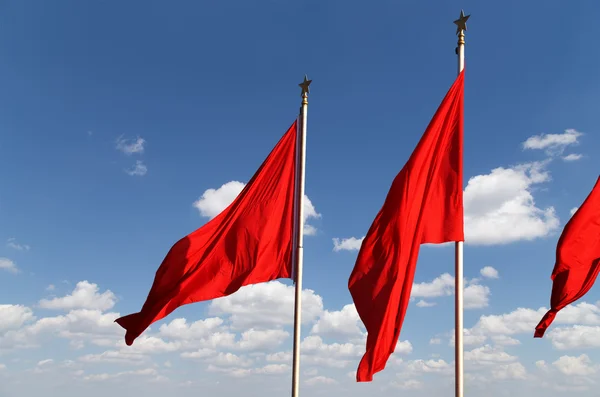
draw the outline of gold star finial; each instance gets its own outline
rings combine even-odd
[[[310,92],[309,87],[312,81],[313,80],[308,80],[306,74],[304,77],[304,81],[298,85],[302,88],[302,92],[301,95],[304,96],[304,95],[309,93]]]
[[[462,9],[460,15],[459,19],[455,20],[453,23],[457,25],[457,29],[456,33],[457,35],[462,31],[466,31],[467,27],[466,23],[470,16],[471,15],[465,15],[463,10]]]

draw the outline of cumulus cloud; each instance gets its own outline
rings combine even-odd
[[[21,305],[4,304],[0,304],[0,331],[12,329],[16,329],[22,326],[22,325],[35,319],[35,317],[31,309],[25,306]]]
[[[192,205],[199,211],[201,216],[211,219],[215,217],[231,204],[243,189],[246,184],[238,181],[231,181],[224,184],[220,187],[216,189],[211,188],[206,190]],[[307,224],[307,219],[317,219],[322,216],[316,210],[310,199],[305,195],[303,200],[304,210],[304,235],[315,235],[317,230],[314,226]]]
[[[488,345],[485,345],[464,353],[464,357],[465,361],[470,361],[475,364],[482,365],[491,365],[499,363],[514,362],[518,360],[518,358],[507,353],[499,348]]]
[[[2,270],[15,274],[19,273],[20,271],[14,262],[8,258],[0,257],[0,270]]]
[[[598,366],[593,366],[591,360],[585,353],[577,357],[569,356],[562,356],[556,361],[552,364],[563,374],[569,376],[583,376],[595,374],[598,370]]]
[[[532,188],[536,185],[550,180],[550,175],[545,169],[547,161],[522,164],[511,168],[496,168],[486,175],[480,175],[470,178],[464,192],[465,226],[465,242],[469,244],[489,245],[496,244],[505,244],[523,240],[527,241],[547,236],[559,228],[559,220],[553,207],[537,208],[532,193]]]
[[[486,266],[480,270],[480,273],[483,277],[491,279],[498,279],[499,275],[498,271],[494,268],[490,266]]]
[[[213,315],[223,315],[228,316],[232,326],[236,329],[259,328],[266,328],[274,326],[280,326],[293,324],[294,286],[288,286],[278,281],[269,282],[243,287],[234,294],[211,301],[208,311]],[[311,290],[305,289],[302,293],[302,323],[307,324],[312,323],[319,317],[323,310],[323,302],[321,297]],[[250,306],[248,302],[254,303]]]
[[[430,302],[423,300],[419,300],[416,304],[417,307],[419,307],[423,308],[436,306],[436,303],[434,302]]]
[[[347,304],[339,311],[324,311],[312,329],[311,333],[334,337],[343,337],[361,335],[362,332],[359,326],[360,322],[360,319],[355,307],[354,304]]]
[[[414,283],[411,292],[411,298],[433,298],[453,295],[455,290],[455,281],[454,277],[448,273],[444,273],[430,282]],[[464,309],[475,309],[487,307],[489,303],[489,297],[491,293],[489,287],[479,284],[477,279],[465,280],[466,287],[463,289]],[[417,307],[429,307],[435,305],[435,303],[422,300],[417,303]]]
[[[146,142],[143,138],[139,137],[135,139],[127,139],[120,136],[116,141],[116,149],[127,155],[140,154],[144,152],[144,146]]]
[[[525,367],[521,363],[515,362],[517,363],[504,364],[496,365],[492,370],[492,375],[494,379],[501,380],[522,380],[527,379],[527,372]]]
[[[233,300],[235,293],[222,305],[207,305],[211,316],[194,321],[183,318],[175,318],[154,326],[139,337],[132,346],[126,346],[123,340],[123,330],[113,322],[119,313],[103,313],[101,308],[112,308],[114,298],[108,299],[109,305],[89,304],[89,299],[81,299],[85,304],[69,303],[66,297],[77,296],[76,290],[89,290],[88,296],[96,296],[95,300],[102,302],[102,290],[90,282],[80,282],[68,296],[48,300],[59,309],[68,310],[67,314],[36,319],[32,310],[24,306],[0,305],[0,348],[4,354],[16,348],[50,346],[53,337],[71,342],[71,348],[94,347],[76,352],[72,360],[64,361],[47,354],[47,349],[36,353],[30,373],[56,376],[60,368],[66,379],[87,382],[125,382],[140,376],[152,382],[166,380],[165,375],[176,373],[182,376],[193,376],[197,385],[220,382],[221,389],[231,383],[250,388],[242,379],[252,379],[254,387],[267,382],[272,389],[286,387],[292,364],[291,339],[293,288],[277,281],[257,285]],[[533,328],[545,310],[523,309],[516,313],[481,316],[475,326],[465,330],[465,345],[470,347],[465,353],[467,379],[489,385],[499,382],[531,380],[551,382],[553,377],[576,376],[583,385],[598,374],[598,368],[585,355],[577,357],[563,356],[550,365],[538,360],[536,374],[531,376],[516,356],[503,349],[520,343],[513,336],[526,332],[530,339]],[[338,310],[325,310],[320,296],[307,289],[304,297],[306,322],[303,332],[310,331],[301,342],[303,382],[320,377],[340,382],[356,375],[354,370],[364,352],[366,336],[353,305],[349,303]],[[385,386],[403,389],[431,389],[430,377],[442,378],[435,388],[451,381],[454,365],[435,354],[409,361],[408,355],[420,351],[408,341],[399,341],[385,371],[378,375]],[[546,335],[554,347],[577,348],[565,335],[577,335],[579,331],[589,332],[600,326],[600,306],[583,302],[566,308],[557,317],[554,328]],[[428,300],[453,294],[453,279],[440,276],[436,289],[424,285],[421,290]],[[429,349],[436,349],[441,342],[440,334],[433,334]],[[591,334],[578,340],[594,342],[600,338]],[[314,387],[323,387],[328,381],[314,380]],[[469,280],[467,286],[483,287],[477,281]],[[197,379],[197,369],[208,376]],[[106,373],[89,372],[109,367]],[[562,383],[559,387],[573,387],[578,385]],[[578,325],[561,333],[562,327]],[[122,366],[132,366],[128,371],[123,370]]]
[[[352,251],[357,251],[360,249],[364,236],[360,238],[352,237],[340,239],[341,238],[332,238],[334,246],[333,251],[338,252],[343,250]]]
[[[109,290],[100,294],[98,285],[84,281],[80,281],[76,286],[72,293],[63,297],[59,297],[51,299],[43,299],[39,301],[39,306],[45,309],[60,310],[85,309],[105,311],[111,309],[116,304],[116,296]]]
[[[569,327],[561,327],[552,329],[546,337],[550,340],[555,348],[560,350],[600,348],[600,326],[578,325],[574,325]]]
[[[553,346],[558,350],[600,347],[596,341],[600,336],[600,305],[583,302],[567,306],[558,313],[551,329],[545,337],[551,341]],[[528,308],[520,308],[508,313],[496,315],[482,315],[474,326],[465,330],[465,345],[468,338],[477,343],[481,344],[490,339],[498,345],[515,345],[521,343],[511,336],[525,334],[530,336],[541,319],[548,309],[543,307],[536,310]],[[454,335],[451,336],[450,345],[454,344]]]
[[[334,379],[323,376],[315,376],[317,377],[313,377],[306,380],[305,383],[310,386],[321,385],[329,385],[336,384],[338,383]]]

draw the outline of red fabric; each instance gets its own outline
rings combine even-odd
[[[156,273],[154,282],[141,311],[115,320],[126,330],[125,342],[129,345],[151,324],[163,318],[177,308],[183,305],[230,295],[243,286],[265,282],[280,278],[290,278],[292,265],[293,208],[295,185],[297,126],[295,121],[269,155],[256,173],[235,200],[221,213],[203,226],[180,240],[171,248]]]
[[[600,177],[590,194],[581,206],[565,226],[557,245],[556,260],[551,278],[553,282],[551,297],[551,307],[536,327],[534,337],[541,338],[554,319],[557,313],[566,306],[576,301],[586,294],[593,285],[600,270]]]
[[[366,350],[357,370],[357,382],[372,381],[374,374],[384,369],[389,356],[394,352],[409,301],[420,244],[425,243],[439,243],[464,240],[462,184],[463,101],[464,72],[462,72],[451,87],[407,163],[394,180],[386,199],[364,239],[353,271],[349,280],[349,289],[360,317],[368,332]]]

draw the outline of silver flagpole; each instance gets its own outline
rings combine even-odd
[[[463,305],[464,301],[463,294],[464,285],[463,272],[463,241],[455,242],[455,397],[464,397],[464,356],[463,331],[464,327],[463,322]],[[464,52],[466,23],[470,15],[465,16],[461,9],[460,18],[454,22],[457,26],[458,41],[456,51],[458,58],[458,74],[460,74],[464,68]]]
[[[302,282],[303,258],[304,200],[305,180],[307,115],[309,86],[312,81],[305,76],[303,82],[299,85],[302,89],[302,102],[300,112],[300,132],[297,146],[298,154],[298,173],[296,193],[296,208],[295,251],[296,249],[294,270],[295,290],[293,353],[292,393],[292,397],[299,397],[299,391],[301,326],[301,304]]]

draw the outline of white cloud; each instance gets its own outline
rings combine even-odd
[[[52,317],[44,317],[39,319],[34,323],[18,329],[10,330],[0,337],[0,349],[32,348],[39,346],[40,339],[52,337],[58,337],[68,339],[76,346],[82,346],[85,341],[93,343],[97,340],[103,341],[107,338],[111,338],[115,341],[122,338],[122,328],[113,321],[120,316],[119,313],[103,313],[98,310],[76,309],[64,315]]]
[[[149,357],[139,353],[126,350],[114,351],[107,351],[97,354],[87,354],[79,357],[78,361],[87,364],[115,364],[140,365],[148,365]]]
[[[583,376],[595,374],[598,370],[598,366],[593,366],[591,360],[585,353],[577,357],[569,356],[562,356],[556,361],[552,364],[563,374],[567,376]]]
[[[215,333],[221,329],[224,322],[221,318],[215,317],[211,318],[208,318],[188,324],[186,318],[175,318],[166,324],[162,324],[159,329],[159,336],[174,339],[181,339],[185,340],[202,339],[207,337]]]
[[[412,373],[416,374],[429,373],[434,373],[449,374],[453,372],[454,367],[442,359],[434,360],[433,359],[427,360],[418,359],[413,361],[408,362],[406,366],[408,370]]]
[[[431,298],[454,295],[455,287],[454,277],[448,273],[444,273],[430,282],[414,283],[411,292],[411,298]],[[466,286],[463,291],[464,305],[464,309],[474,309],[487,307],[489,303],[489,299],[490,291],[489,287],[478,284],[476,279],[471,280],[466,280]],[[433,306],[430,302],[420,301],[416,306],[423,307]]]
[[[242,287],[234,294],[211,301],[209,308],[209,312],[214,315],[229,315],[232,327],[236,329],[259,328],[266,328],[293,324],[294,286],[288,286],[278,281]],[[304,325],[314,322],[323,311],[323,305],[322,298],[311,290],[305,289],[302,293],[302,321]]]
[[[573,129],[567,129],[563,134],[543,134],[532,136],[523,143],[523,149],[544,150],[549,155],[561,154],[567,146],[575,145],[579,143],[578,140],[583,134]]]
[[[147,166],[141,160],[137,160],[135,164],[135,165],[130,168],[125,170],[126,173],[131,176],[142,176],[146,175],[147,171]]]
[[[510,168],[496,168],[486,175],[480,175],[470,178],[464,193],[465,223],[465,241],[469,244],[489,245],[496,244],[506,244],[522,240],[527,241],[547,236],[559,228],[559,220],[553,207],[548,207],[543,209],[536,207],[532,192],[532,187],[537,184],[549,181],[550,177],[545,168],[547,162],[535,162],[520,165]]]
[[[251,329],[243,332],[241,335],[241,339],[238,344],[239,348],[243,350],[260,350],[264,351],[270,349],[280,346],[290,335],[288,332],[280,329],[260,330]]]
[[[148,368],[148,369],[129,371],[125,371],[117,373],[112,374],[106,373],[86,375],[82,380],[93,382],[103,382],[109,380],[121,378],[128,378],[132,376],[137,377],[150,377],[156,380],[162,380],[165,378],[159,376],[157,370],[153,368]]]
[[[513,346],[521,344],[522,343],[518,340],[509,336],[505,335],[492,335],[491,338],[495,345],[502,346]]]
[[[414,283],[411,292],[411,297],[434,298],[434,297],[449,296],[454,293],[454,277],[448,273],[445,273],[437,277],[431,282]]]
[[[278,353],[269,354],[265,357],[266,361],[273,362],[291,362],[292,360],[292,354],[289,352],[276,352]]]
[[[395,381],[391,382],[392,386],[399,388],[403,390],[415,390],[420,389],[423,387],[423,383],[420,381],[413,379],[408,379],[410,380]]]
[[[216,356],[210,359],[211,364],[222,367],[248,367],[252,365],[253,361],[245,357],[236,355],[237,354],[229,353],[219,352]]]
[[[19,244],[16,240],[15,238],[9,238],[7,241],[7,247],[17,250],[22,251],[28,251],[30,250],[30,246],[26,244]]]
[[[338,252],[343,250],[352,251],[357,251],[360,249],[364,236],[360,238],[353,237],[340,239],[341,238],[332,238],[334,246],[333,251]]]
[[[465,361],[470,361],[475,364],[482,365],[494,365],[492,364],[511,362],[517,361],[518,357],[513,356],[498,348],[488,345],[484,345],[484,346],[476,348],[470,351],[466,351],[464,354]]]
[[[54,291],[56,287],[54,286],[56,285],[51,284],[46,287],[46,291]]]
[[[573,216],[578,209],[578,207],[575,207],[570,210],[570,215]]]
[[[239,194],[243,189],[245,185],[244,183],[237,181],[231,181],[224,184],[219,189],[207,189],[197,201],[192,204],[199,210],[201,216],[212,219],[225,209]]]
[[[27,307],[22,305],[0,304],[0,331],[12,329],[16,329],[20,327],[24,324],[31,321],[36,320],[31,309]]]
[[[432,307],[436,305],[436,303],[434,302],[428,302],[424,300],[421,300],[416,303],[417,308],[418,307],[424,308],[427,307]]]
[[[139,137],[135,139],[126,139],[121,136],[116,140],[116,149],[122,152],[127,155],[136,154],[140,154],[144,152],[144,145],[146,142],[143,138]]]
[[[600,334],[596,326],[600,326],[600,306],[583,302],[567,306],[558,313],[552,327],[546,337],[552,342],[553,346],[559,350],[600,346],[596,344],[595,338],[600,338]],[[523,334],[532,335],[536,326],[548,309],[543,307],[536,310],[527,308],[519,308],[509,313],[497,315],[482,315],[473,327],[465,330],[465,344],[467,344],[467,339],[471,339],[479,344],[484,343],[489,337],[498,345],[514,345],[520,342],[509,336]],[[561,328],[560,325],[577,325],[570,328]],[[450,345],[454,344],[454,335],[451,336]]]
[[[547,337],[555,348],[559,350],[581,349],[600,348],[600,326],[573,325],[569,327],[555,327],[548,333]]]
[[[489,299],[490,291],[489,287],[477,284],[471,284],[464,288],[463,294],[464,304],[464,309],[478,309],[482,308],[487,307],[489,303]]]
[[[499,277],[498,271],[494,268],[490,266],[486,266],[480,270],[480,273],[483,277],[491,279],[498,279]]]
[[[520,363],[516,362],[517,363],[504,364],[500,364],[495,366],[492,370],[492,375],[494,379],[501,380],[506,380],[517,379],[522,380],[527,379],[527,372],[524,366]]]
[[[224,396],[233,395],[233,387],[260,392],[265,383],[273,393],[289,389],[292,359],[291,326],[292,314],[293,288],[275,281],[276,286],[251,292],[217,309],[219,316],[193,320],[178,318],[154,325],[138,338],[132,346],[126,346],[123,340],[124,331],[113,322],[119,313],[104,313],[100,310],[74,309],[63,315],[36,319],[30,309],[13,305],[9,309],[18,314],[8,316],[7,305],[0,305],[0,348],[3,358],[22,357],[31,364],[28,374],[43,376],[74,385],[73,392],[81,393],[77,386],[94,380],[103,394],[113,393],[106,385],[118,381],[119,388],[140,375],[149,382],[166,381],[165,375],[176,374],[178,379],[168,387],[177,387],[190,379],[212,394],[212,388],[222,391]],[[553,358],[555,364],[532,360],[532,375],[512,352],[504,351],[504,346],[514,346],[521,343],[512,336],[526,332],[528,341],[545,308],[537,310],[520,309],[512,313],[481,316],[475,326],[465,330],[465,345],[469,347],[465,353],[467,381],[488,388],[491,397],[501,397],[498,391],[516,381],[536,382],[547,389],[589,388],[600,371],[586,356]],[[355,370],[365,349],[365,335],[352,303],[337,310],[324,310],[321,297],[310,291],[307,296],[313,296],[313,304],[305,304],[310,320],[305,323],[303,333],[312,330],[301,342],[302,383],[312,379],[315,394],[326,391],[327,378],[341,384],[356,376]],[[385,371],[377,376],[382,394],[391,387],[407,390],[422,389],[426,395],[451,384],[454,365],[450,350],[437,348],[441,342],[439,330],[431,330],[433,337],[425,357],[409,360],[407,355],[422,352],[423,345],[414,346],[408,341],[399,341]],[[578,336],[578,332],[600,328],[600,306],[584,302],[564,308],[546,338],[557,348],[558,343],[571,344],[570,349],[579,348],[566,335]],[[72,345],[62,350],[64,355],[73,354],[71,360],[61,361],[49,354],[48,346],[58,346],[57,338]],[[587,350],[599,337],[592,333],[588,337],[578,338],[589,344],[578,346]],[[32,356],[23,351],[15,352],[10,350],[20,347],[39,348]],[[276,304],[280,300],[290,313],[283,317]],[[439,296],[440,292],[425,288],[423,293]],[[469,280],[467,286],[481,286],[477,280]],[[356,396],[359,391],[348,390],[349,396]],[[11,376],[18,373],[18,369],[11,368]],[[103,290],[96,287],[95,294],[100,295]],[[530,383],[517,383],[530,388]],[[265,320],[267,314],[276,319]],[[93,373],[98,369],[107,373]],[[172,392],[182,390],[166,388]]]
[[[231,181],[224,184],[220,187],[216,189],[211,188],[206,190],[199,199],[194,202],[193,206],[199,210],[201,216],[212,219],[228,207],[244,188],[245,184],[238,181]],[[303,200],[304,210],[304,235],[315,235],[317,231],[315,227],[306,223],[308,219],[316,219],[321,217],[321,214],[317,213],[315,208],[310,199],[305,195]]]
[[[472,329],[464,329],[463,334],[463,345],[466,346],[482,345],[487,339],[487,335],[482,335],[472,331]],[[455,346],[455,332],[456,331],[452,330],[452,334],[449,342],[449,346]]]
[[[20,272],[15,263],[11,260],[7,258],[1,257],[0,258],[0,270],[4,270],[11,273],[16,274]]]
[[[54,361],[53,359],[44,359],[46,360],[42,360],[37,363],[37,366],[41,366],[48,365],[52,364]]]
[[[336,337],[340,337],[361,335],[362,331],[359,327],[360,319],[355,307],[354,304],[347,304],[339,311],[324,311],[320,316],[317,322],[313,327],[311,333]]]
[[[116,302],[116,297],[109,289],[101,294],[97,284],[90,283],[87,281],[80,281],[70,295],[58,298],[40,300],[39,304],[40,308],[58,310],[85,309],[104,311],[113,308]]]
[[[583,156],[582,154],[577,154],[573,153],[563,157],[563,160],[568,162],[580,160]]]
[[[317,376],[308,379],[304,382],[308,385],[311,386],[320,385],[318,384],[327,385],[336,384],[338,383],[334,379],[323,376]]]

